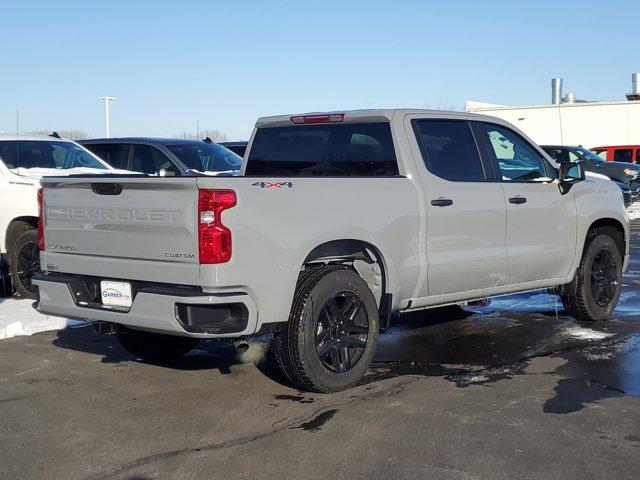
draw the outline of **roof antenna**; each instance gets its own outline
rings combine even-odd
[[[55,138],[61,139],[61,137],[58,132],[54,131],[48,136]]]
[[[210,144],[214,143],[211,138],[207,136],[203,141]]]
[[[20,109],[16,108],[16,167],[19,166],[19,141],[18,143],[19,137],[19,110]]]

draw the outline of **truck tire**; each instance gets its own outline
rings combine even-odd
[[[324,393],[336,392],[356,385],[364,375],[374,355],[379,327],[379,313],[375,299],[366,282],[352,268],[337,265],[316,267],[304,271],[298,280],[287,328],[275,335],[275,353],[278,364],[291,383],[299,389]]]
[[[40,251],[38,245],[38,235],[37,230],[30,226],[17,237],[9,252],[10,256],[9,263],[10,271],[14,287],[18,296],[24,298],[35,299],[37,294],[37,287],[31,283],[32,276],[40,271]]]
[[[570,294],[562,293],[561,298],[566,311],[577,320],[586,321],[602,321],[607,320],[615,309],[619,298],[622,282],[622,271],[624,250],[622,237],[615,228],[605,227],[590,232],[587,237],[581,261],[576,274],[576,284],[575,293]]]
[[[194,338],[161,334],[130,329],[121,325],[116,332],[116,336],[123,347],[130,353],[137,357],[148,361],[161,363],[174,361],[182,357],[198,345],[200,339]]]

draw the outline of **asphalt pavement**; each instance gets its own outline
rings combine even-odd
[[[402,316],[400,324],[381,336],[375,361],[360,386],[334,395],[309,394],[292,389],[268,361],[268,337],[254,342],[247,354],[238,357],[228,342],[205,341],[185,359],[170,367],[138,362],[111,337],[94,334],[90,327],[76,328],[0,341],[0,479],[262,479],[285,478],[308,479],[638,479],[640,466],[640,222],[633,226],[632,258],[618,309],[608,323],[579,323],[565,315],[555,297],[540,292],[496,298],[489,305],[437,310]]]

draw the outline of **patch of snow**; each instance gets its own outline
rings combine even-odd
[[[613,333],[603,332],[581,327],[577,325],[573,325],[564,328],[563,334],[576,339],[587,340],[601,340],[610,337],[614,335]]]
[[[640,201],[634,203],[626,209],[630,220],[634,220],[640,218]]]
[[[0,298],[0,339],[11,338],[17,336],[31,335],[42,332],[78,326],[86,325],[86,321],[46,315],[37,312],[33,306],[34,301],[26,299]]]

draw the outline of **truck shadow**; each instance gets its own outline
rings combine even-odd
[[[618,356],[621,345],[640,330],[640,323],[624,319],[598,324],[580,325],[556,308],[551,298],[539,297],[546,294],[513,295],[484,307],[450,307],[403,315],[398,324],[379,336],[378,348],[372,364],[361,384],[369,384],[404,375],[443,377],[461,388],[486,385],[527,373],[527,367],[532,359],[542,357],[560,357],[568,361],[555,372],[561,377],[552,397],[545,403],[544,410],[549,413],[569,413],[599,399],[624,393],[635,394],[634,382],[640,383],[640,373],[633,374],[628,355],[640,357],[640,341],[636,340],[627,355]],[[292,387],[278,369],[270,346],[273,338],[269,335],[251,340],[249,352],[238,355],[229,340],[204,340],[183,359],[158,367],[182,370],[216,370],[223,375],[233,374],[233,366],[252,363],[266,377],[282,385]],[[137,362],[136,358],[123,349],[115,337],[95,334],[91,327],[60,330],[53,343],[58,347],[101,356],[102,363]],[[593,389],[600,381],[605,387]]]

